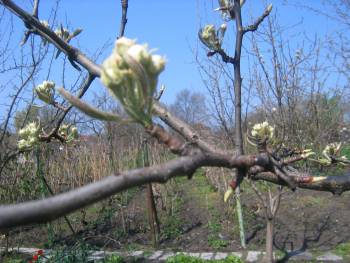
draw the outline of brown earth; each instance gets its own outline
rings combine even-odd
[[[240,245],[234,202],[227,204],[223,202],[221,193],[216,192],[208,185],[204,176],[200,175],[191,180],[181,179],[167,185],[167,197],[162,206],[161,202],[157,201],[162,233],[159,248],[183,251],[238,251],[243,249]],[[96,247],[104,249],[132,250],[136,249],[153,250],[147,219],[145,188],[141,188],[133,192],[132,197],[123,211],[126,216],[122,217],[120,208],[112,210],[109,206],[115,207],[116,203],[103,202],[88,209],[84,219],[82,211],[69,216],[77,235],[71,235],[62,218],[52,225],[54,235],[51,239],[52,243],[48,245],[48,226],[22,228],[12,231],[9,239],[10,245],[15,246],[41,247],[62,244],[72,245],[78,240],[83,240]],[[283,195],[279,212],[276,220],[275,243],[275,248],[281,250],[290,250],[296,252],[310,250],[324,251],[334,249],[337,245],[350,241],[349,223],[350,219],[350,193],[345,193],[341,196],[334,196],[328,193],[304,190],[298,190],[294,193],[288,191]],[[243,204],[247,242],[250,250],[264,250],[265,228],[263,209],[257,198],[249,187],[243,186],[242,200]],[[128,233],[122,232],[123,224]]]

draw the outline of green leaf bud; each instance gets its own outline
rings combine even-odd
[[[221,48],[221,45],[219,40],[217,36],[216,30],[214,25],[208,24],[210,25],[206,25],[203,29],[201,29],[199,33],[199,37],[203,44],[204,44],[209,48],[215,50],[217,50]]]

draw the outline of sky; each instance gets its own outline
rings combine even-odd
[[[167,87],[162,99],[165,103],[172,103],[177,93],[184,88],[200,92],[205,91],[194,57],[194,51],[202,48],[198,42],[197,33],[200,27],[208,23],[220,25],[222,21],[219,13],[213,11],[218,5],[216,0],[180,0],[176,1],[164,0],[129,0],[128,21],[126,26],[125,37],[136,39],[140,43],[148,43],[150,48],[157,48],[155,53],[166,56],[167,60],[166,70],[161,74],[159,82]],[[98,60],[100,64],[110,53],[119,30],[120,17],[121,13],[120,0],[60,0],[57,20],[72,29],[82,28],[83,32],[70,43],[78,47],[90,57],[98,50],[107,45]],[[322,37],[335,31],[337,26],[336,22],[302,8],[295,7],[295,1],[272,0],[273,10],[280,19],[281,24],[286,27],[297,25],[291,32],[290,37],[295,39],[295,43],[303,41],[304,33],[312,37],[316,35]],[[263,6],[270,2],[255,0],[248,0],[243,9],[244,24],[246,25],[263,12]],[[20,53],[19,43],[25,29],[22,22],[14,17],[14,38],[13,45],[17,45],[14,51]],[[51,9],[55,6],[55,0],[40,1],[39,18],[43,20],[49,19]],[[93,85],[86,99],[90,99],[103,88],[98,79]],[[309,0],[302,2],[316,9],[322,9],[321,1],[315,0]],[[17,4],[30,11],[31,7],[28,0],[17,0]],[[76,73],[74,68],[70,67],[66,74],[67,78],[72,78],[72,83]],[[58,80],[62,74],[57,69],[57,73],[53,72],[51,78]],[[0,84],[6,82],[7,74],[0,74]],[[6,93],[2,92],[0,100],[0,105],[6,101]],[[231,33],[235,31],[231,23],[228,28]],[[53,62],[59,64],[63,60]],[[0,108],[0,114],[5,112]],[[232,49],[227,51],[232,54]],[[37,79],[38,84],[42,81]],[[245,63],[243,58],[242,66]]]

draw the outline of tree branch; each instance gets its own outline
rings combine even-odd
[[[35,0],[34,2],[33,9],[33,16],[38,19],[39,5],[39,0]]]
[[[120,24],[119,36],[117,37],[119,38],[123,36],[124,36],[125,29],[127,22],[127,16],[128,4],[128,0],[121,0],[122,12],[122,14]]]
[[[272,5],[270,4],[265,10],[263,14],[254,22],[254,24],[248,26],[243,28],[243,34],[247,33],[248,32],[253,32],[257,30],[259,26],[263,21],[270,13],[272,9]]]
[[[241,156],[234,158],[228,156],[224,157],[200,153],[191,156],[181,157],[163,164],[150,167],[126,171],[116,175],[109,176],[99,181],[74,190],[41,200],[26,202],[20,204],[0,206],[0,231],[16,226],[18,226],[35,223],[44,223],[55,219],[110,196],[127,189],[149,183],[165,183],[171,178],[177,176],[190,176],[195,172],[197,168],[204,166],[216,166],[232,168],[235,167],[248,167],[266,162],[265,155],[257,156]]]
[[[298,188],[314,190],[321,191],[328,191],[334,194],[340,195],[344,192],[350,190],[350,174],[335,176],[328,176],[314,177],[307,174],[299,174],[299,176],[293,176],[293,180],[295,181]],[[275,174],[271,172],[263,172],[251,176],[250,178],[253,180],[261,180],[270,182],[279,185],[287,185],[286,182],[279,177]]]
[[[154,100],[153,107],[153,111],[162,121],[168,125],[182,136],[191,143],[192,143],[196,145],[201,149],[206,152],[224,154],[228,154],[228,153],[218,149],[201,139],[198,133],[196,132],[186,123],[169,112],[165,107],[161,106],[159,102],[155,101]]]
[[[64,41],[59,37],[51,30],[42,25],[39,20],[18,6],[11,0],[0,0],[0,3],[21,19],[22,19],[25,25],[28,29],[32,29],[34,33],[39,35],[54,45],[58,49],[62,52],[66,54],[70,60],[75,61],[82,66],[88,70],[92,75],[96,76],[100,76],[101,72],[101,68],[96,64],[86,57],[81,51],[70,45]]]
[[[65,142],[65,138],[64,138],[58,133],[59,129],[65,118],[69,112],[73,107],[71,104],[69,107],[64,109],[62,108],[63,112],[63,113],[59,118],[54,128],[47,134],[40,137],[40,141],[50,142],[53,138],[57,139],[62,142]],[[86,92],[96,77],[92,75],[89,73],[88,75],[83,81],[80,87],[79,92],[77,98],[81,98]]]

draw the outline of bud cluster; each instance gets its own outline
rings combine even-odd
[[[51,81],[44,81],[42,84],[38,85],[35,89],[35,91],[38,96],[38,98],[48,104],[52,103],[54,101],[55,83]]]
[[[40,125],[36,124],[35,122],[31,122],[22,129],[18,133],[21,139],[18,142],[18,146],[19,150],[23,151],[27,151],[30,150],[38,143],[39,139],[39,131]]]
[[[338,143],[334,142],[336,143],[331,143],[327,145],[326,146],[324,150],[323,149],[322,153],[327,159],[330,159],[331,156],[334,156],[338,154],[340,150],[342,143]]]
[[[225,23],[220,26],[218,30],[216,30],[215,26],[211,24],[207,25],[202,29],[199,32],[199,37],[202,43],[208,47],[210,49],[216,51],[220,50],[227,27]]]
[[[235,18],[230,12],[231,7],[234,5],[234,0],[218,0],[218,1],[220,7],[214,10],[216,11],[220,11],[222,14],[222,18],[227,21]],[[242,7],[245,2],[245,0],[240,0],[240,6]]]
[[[273,137],[274,133],[274,129],[266,120],[265,122],[256,124],[253,127],[251,133],[252,136],[258,139],[270,139]]]
[[[65,125],[61,125],[61,127],[59,129],[58,134],[64,138],[67,144],[78,138],[78,131],[76,127],[75,126],[71,126],[64,124]]]
[[[220,44],[216,34],[216,30],[214,25],[206,25],[202,31],[201,32],[200,36],[203,43],[208,47],[212,49],[217,50],[220,46]]]
[[[145,125],[151,124],[151,112],[153,96],[156,89],[159,74],[164,70],[166,60],[158,55],[153,55],[146,44],[142,45],[136,44],[134,40],[123,37],[116,41],[116,44],[111,56],[104,60],[101,80],[108,89],[120,102],[123,106],[126,112],[133,120]]]

